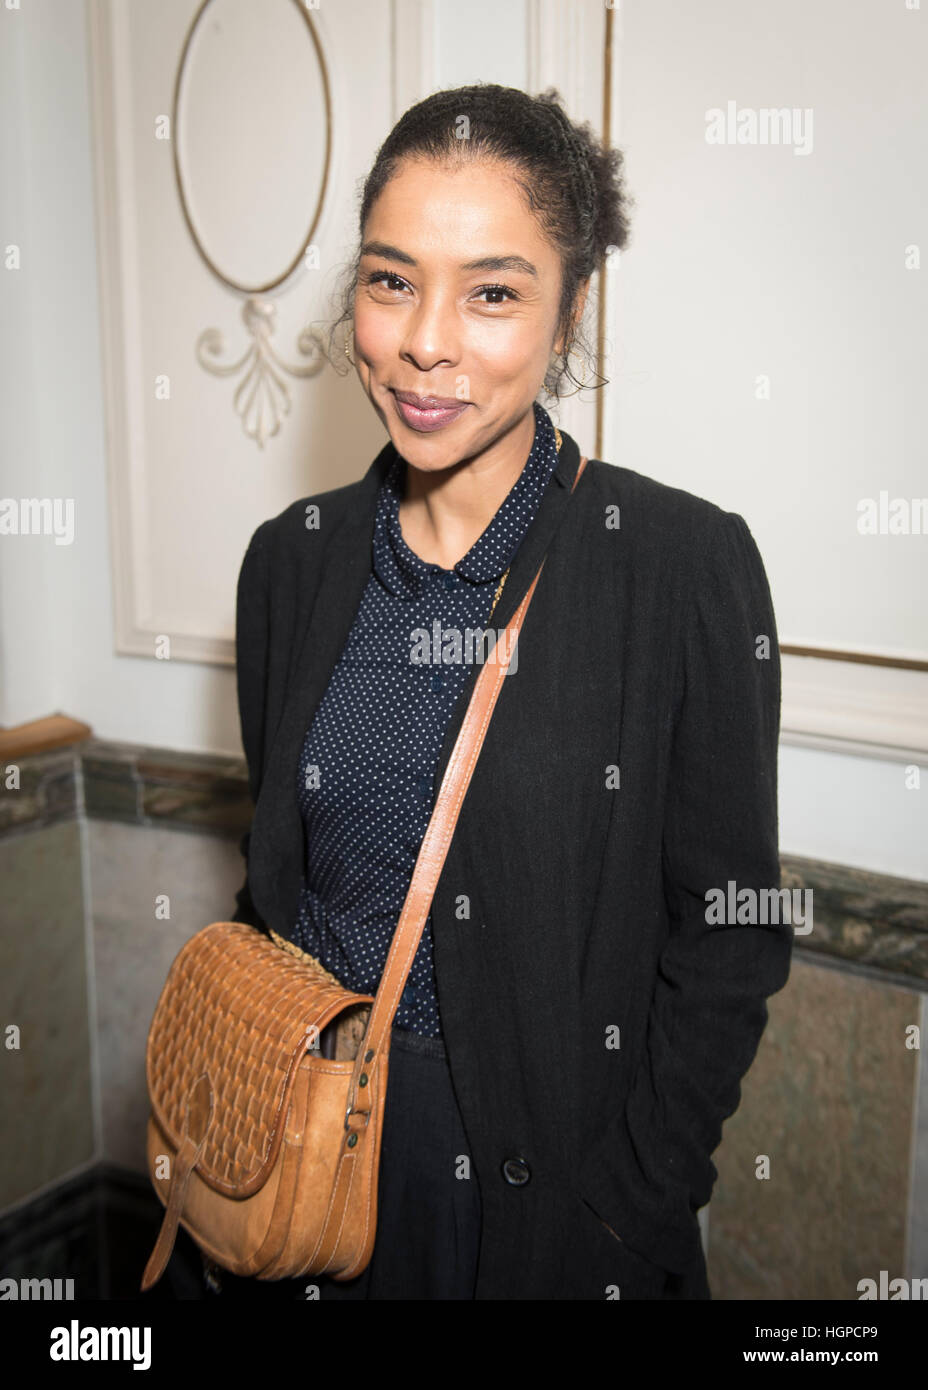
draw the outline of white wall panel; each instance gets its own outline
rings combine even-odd
[[[743,514],[758,542],[770,579],[782,645],[919,665],[920,669],[784,656],[784,732],[833,746],[896,747],[928,759],[928,502],[923,442],[928,424],[924,338],[928,283],[919,263],[928,215],[928,186],[920,175],[928,150],[924,81],[928,51],[928,12],[902,3],[785,0],[774,7],[757,0],[711,0],[689,7],[670,0],[625,0],[617,44],[618,128],[635,202],[631,243],[611,281],[610,312],[613,382],[607,397],[607,457]],[[709,143],[707,113],[730,106],[748,118],[768,111],[801,113],[787,143]],[[904,501],[897,533],[862,534],[860,506],[881,496]]]

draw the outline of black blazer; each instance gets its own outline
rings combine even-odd
[[[492,622],[505,626],[548,554],[519,641],[517,671],[505,680],[433,901],[435,964],[446,1047],[484,1208],[477,1298],[604,1298],[617,1285],[629,1296],[709,1296],[695,1211],[709,1200],[717,1173],[711,1160],[767,1021],[766,998],[787,981],[793,930],[785,925],[709,925],[707,890],[779,887],[776,797],[780,672],[771,594],[755,543],[742,517],[628,469],[592,459],[571,497],[580,451],[566,433],[557,466],[515,559]],[[369,576],[377,490],[395,454],[389,443],[358,482],[296,502],[255,531],[242,564],[237,597],[237,675],[242,733],[255,811],[235,918],[290,934],[302,880],[303,832],[295,793],[300,746],[345,642]],[[447,732],[434,782],[437,792],[479,668],[476,664]]]

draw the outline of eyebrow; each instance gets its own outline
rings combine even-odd
[[[467,271],[477,270],[488,271],[519,271],[537,277],[538,273],[534,265],[523,257],[516,255],[482,257],[462,264],[461,269]],[[364,244],[361,249],[361,255],[377,256],[397,261],[402,264],[414,267],[418,265],[413,257],[388,243],[373,241]]]

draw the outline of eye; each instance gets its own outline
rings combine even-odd
[[[379,269],[369,273],[364,277],[365,281],[369,286],[381,282],[388,291],[397,292],[408,286],[408,283],[395,273],[385,269]]]
[[[517,300],[519,296],[512,289],[503,285],[495,284],[480,287],[476,292],[477,296],[488,295],[493,296],[485,303],[497,305],[504,303],[506,299]]]

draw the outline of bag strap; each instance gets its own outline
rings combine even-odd
[[[461,808],[527,610],[545,562],[544,558],[527,592],[507,628],[508,649],[505,660],[488,660],[480,672],[442,781],[430,821],[424,835],[405,900],[356,1061],[349,1088],[345,1124],[346,1130],[366,1128],[371,1111],[370,1075],[379,1061],[418,947]],[[575,489],[588,460],[582,456],[571,491]]]

